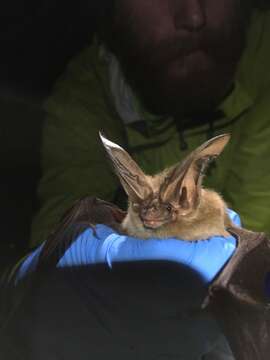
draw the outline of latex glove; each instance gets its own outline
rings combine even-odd
[[[112,268],[115,262],[130,261],[160,260],[171,261],[185,265],[199,273],[205,283],[211,282],[216,275],[230,258],[234,251],[236,246],[236,239],[232,236],[224,237],[218,236],[212,237],[206,240],[194,241],[190,242],[173,238],[159,239],[154,238],[146,240],[120,235],[106,225],[96,225],[96,237],[91,228],[88,229],[81,234],[66,251],[58,263],[57,267],[70,267],[94,264],[99,263],[105,263]],[[34,271],[38,261],[38,257],[43,245],[40,245],[23,263],[18,272],[17,280],[21,278],[30,271]],[[228,210],[229,216],[236,225],[240,225],[240,218],[234,211]]]

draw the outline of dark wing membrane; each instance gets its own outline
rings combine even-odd
[[[240,302],[225,292],[220,292],[217,296],[214,307],[212,308],[231,347],[235,360],[269,360],[270,354],[270,320],[269,311],[257,308]]]
[[[99,224],[104,224],[113,228],[117,231],[120,231],[120,225],[126,213],[115,205],[92,196],[88,196],[78,200],[74,204],[64,215],[54,230],[49,236],[43,247],[40,257],[39,265],[44,266],[44,264],[50,265],[50,266],[57,263],[67,249],[79,235],[89,227],[94,229],[94,225]]]
[[[51,269],[56,265],[63,255],[66,250],[76,239],[83,231],[90,227],[94,228],[95,223],[105,224],[120,232],[120,225],[125,215],[123,211],[116,206],[108,202],[99,199],[95,197],[88,196],[76,201],[72,207],[66,212],[45,243],[40,254],[38,266],[39,270]],[[3,275],[0,280],[0,339],[2,333],[9,321],[19,308],[26,296],[33,293],[32,289],[39,289],[40,277],[36,275],[43,272],[36,272],[34,277],[26,277],[24,281],[20,282],[15,286],[16,277],[17,271],[28,254],[15,265],[12,265]]]
[[[266,282],[269,277],[270,269],[270,241],[263,233],[256,233],[242,229],[233,228],[228,230],[238,238],[238,246],[233,256],[221,273],[209,288],[210,306],[222,328],[229,342],[236,360],[268,360],[270,357],[270,313],[269,308],[270,296],[266,289]]]

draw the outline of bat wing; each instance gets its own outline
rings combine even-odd
[[[109,202],[91,196],[87,196],[76,201],[70,209],[69,208],[50,235],[45,243],[39,258],[39,265],[43,267],[45,263],[50,266],[57,263],[66,250],[81,233],[89,227],[94,229],[94,225],[99,224],[105,224],[120,232],[120,225],[126,214],[126,213],[115,205]]]
[[[270,358],[270,317],[269,304],[270,296],[268,296],[266,288],[266,283],[270,269],[270,241],[264,234],[252,232],[237,228],[233,228],[228,230],[238,238],[238,245],[234,255],[220,274],[212,284],[209,289],[209,295],[207,300],[209,307],[213,312],[221,326],[229,342],[236,360],[265,360]]]

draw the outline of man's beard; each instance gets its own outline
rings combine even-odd
[[[249,16],[243,16],[240,21],[236,21],[221,30],[206,30],[183,37],[179,36],[171,39],[165,39],[163,43],[153,45],[149,43],[139,47],[135,34],[123,30],[114,45],[113,50],[119,58],[126,78],[147,109],[156,114],[177,115],[191,115],[210,111],[217,106],[228,93],[233,85],[233,81],[239,60],[245,47],[246,32]]]

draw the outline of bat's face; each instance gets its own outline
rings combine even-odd
[[[137,213],[144,227],[150,229],[156,229],[162,226],[175,220],[177,213],[177,209],[174,208],[172,204],[168,203],[162,202],[160,198],[151,196],[151,197],[141,202],[140,204],[136,203],[132,203],[132,208],[135,213]]]

